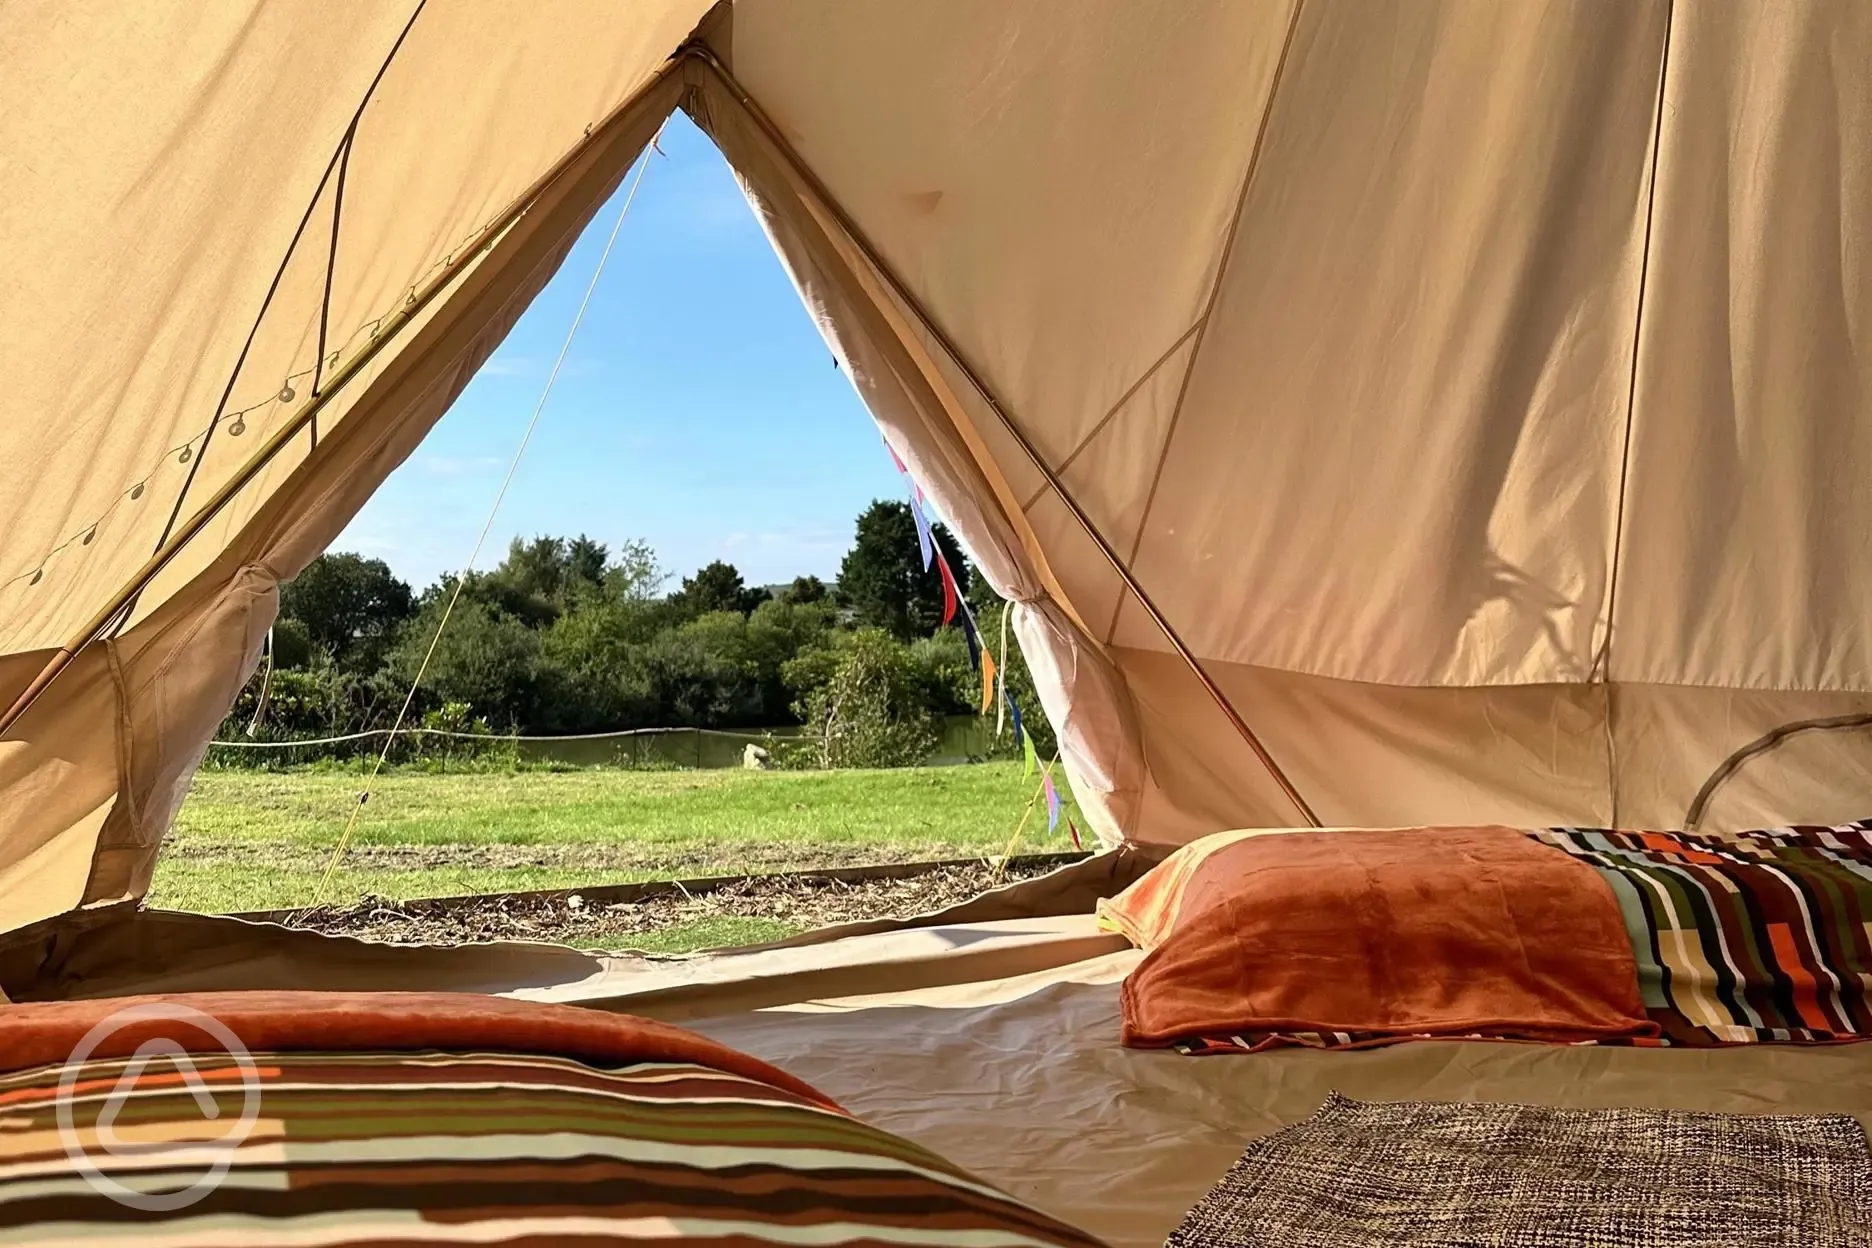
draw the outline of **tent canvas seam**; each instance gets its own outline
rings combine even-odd
[[[228,403],[246,365],[247,359],[287,271],[336,169],[347,162],[358,123],[428,1],[418,0],[357,105],[347,129],[339,141],[287,246],[233,367],[212,421],[172,504],[171,513],[158,538],[154,553],[160,553],[177,525],[190,492],[205,461],[213,436],[225,416]],[[334,218],[334,250],[337,222]]]
[[[1122,394],[1099,419],[1093,427],[1060,462],[1054,472],[1062,478],[1081,454],[1088,449],[1139,392],[1200,328],[1204,322],[1200,317],[1188,327]],[[1022,511],[1030,512],[1050,488],[1043,481],[1022,504]]]
[[[1285,37],[1271,80],[1233,213],[1219,249],[1216,272],[1201,313],[1197,319],[1195,338],[1159,452],[1151,482],[1126,561],[1127,567],[1136,563],[1190,384],[1196,372],[1209,323],[1219,299],[1250,191],[1253,187],[1278,92],[1283,81],[1305,0],[1294,0]],[[1114,605],[1111,620],[1103,639],[1108,646],[1113,642],[1127,597],[1121,594]]]

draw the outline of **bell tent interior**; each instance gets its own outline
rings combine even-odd
[[[1325,1098],[1872,1117],[1867,998],[1872,951],[1872,743],[1872,8],[1854,1],[982,0],[937,4],[820,0],[558,0],[550,4],[226,0],[213,4],[23,5],[0,18],[0,517],[0,1028],[24,1057],[124,996],[219,1004],[249,1048],[352,1044],[277,1019],[464,992],[510,1024],[528,1009],[678,1021],[807,1085],[1062,1222],[1061,1229],[875,1231],[877,1243],[981,1243],[1160,1244],[1257,1136],[1307,1121]],[[141,906],[161,843],[209,739],[257,662],[284,582],[320,553],[439,418],[549,278],[664,120],[680,108],[721,148],[830,348],[902,461],[1006,599],[1074,793],[1106,853],[932,916],[851,924],[768,946],[669,962],[536,945],[392,946]],[[1569,974],[1535,951],[1501,975],[1544,997],[1539,1020],[1441,1014],[1466,988],[1395,1016],[1397,982],[1468,983],[1478,954],[1397,910],[1407,892],[1483,934],[1576,953],[1582,912],[1601,907],[1633,985],[1604,1029],[1552,1011]],[[1707,959],[1623,932],[1695,928],[1648,905],[1645,880],[1762,868],[1801,853],[1819,857],[1804,921],[1762,918],[1762,997],[1748,996],[1740,930]],[[1173,958],[1180,913],[1256,972],[1255,1009],[1151,1032],[1150,985],[1221,956]],[[1376,985],[1343,1016],[1267,1004],[1283,961]],[[377,1030],[363,1049],[456,1048],[468,1042]],[[1519,882],[1577,871],[1539,915]],[[1723,1018],[1685,1003],[1698,965]],[[1212,869],[1245,863],[1222,903]]]

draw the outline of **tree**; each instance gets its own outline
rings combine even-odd
[[[529,541],[516,537],[511,541],[507,555],[490,575],[490,579],[503,583],[515,593],[549,602],[560,599],[565,582],[567,569],[567,544],[564,539],[541,535]]]
[[[692,576],[683,580],[679,591],[670,599],[686,615],[692,618],[715,612],[728,611],[746,615],[767,598],[766,590],[747,588],[740,572],[731,564],[716,559]]]
[[[540,536],[528,541],[514,537],[503,561],[487,574],[472,574],[463,596],[489,604],[535,628],[550,624],[566,607],[569,576],[568,543],[562,538]]]
[[[280,590],[280,616],[300,623],[309,646],[324,649],[338,666],[348,671],[367,672],[377,669],[402,626],[414,615],[415,605],[410,586],[394,576],[384,561],[347,553],[320,555]]]
[[[504,728],[529,728],[538,723],[551,681],[544,660],[541,633],[516,616],[506,614],[490,604],[469,599],[465,592],[435,647],[421,686],[434,700],[431,705],[447,702],[466,703],[474,713]],[[444,594],[432,597],[414,626],[407,630],[389,666],[405,688],[415,678],[446,600]]]
[[[745,726],[758,716],[759,697],[754,678],[737,653],[745,621],[736,611],[709,613],[658,636],[641,651],[646,677],[661,726]]]
[[[831,593],[821,579],[814,575],[804,575],[797,577],[778,594],[776,601],[799,605],[818,603],[825,601]]]
[[[604,544],[581,534],[567,545],[566,556],[565,591],[572,594],[584,593],[601,588],[610,563],[609,551]]]
[[[793,692],[785,678],[785,665],[803,651],[817,646],[835,627],[835,612],[828,601],[799,603],[782,597],[763,603],[748,616],[741,652],[746,666],[758,684],[761,723],[782,724],[795,717],[792,710]]]
[[[300,669],[309,666],[313,660],[315,651],[308,627],[303,621],[293,616],[281,614],[271,630],[271,661],[276,669]],[[329,659],[329,651],[319,651],[325,655]]]
[[[605,598],[619,602],[643,602],[657,598],[668,577],[657,561],[655,553],[646,541],[632,539],[622,543],[608,564],[603,576]]]
[[[942,623],[944,596],[938,570],[923,568],[915,522],[908,503],[878,500],[858,516],[854,545],[843,560],[838,581],[838,599],[855,613],[858,624],[880,628],[906,642],[931,635]],[[959,590],[966,594],[973,577],[959,545],[942,524],[933,527],[934,540],[956,578]]]
[[[672,616],[664,604],[608,600],[591,602],[558,618],[542,635],[542,657],[551,682],[541,722],[527,725],[531,731],[568,733],[609,731],[623,728],[655,726],[656,710],[640,656],[644,646],[670,623]]]
[[[801,576],[773,591],[749,588],[737,568],[720,560],[700,569],[671,594],[651,548],[635,540],[611,547],[588,536],[516,539],[493,570],[469,575],[419,690],[414,712],[536,735],[665,726],[774,727],[818,716],[816,759],[844,760],[837,765],[917,760],[938,718],[978,706],[981,679],[956,628],[940,628],[941,580],[921,566],[912,516],[903,504],[877,503],[859,518],[857,543],[841,573],[842,604],[816,576]],[[445,575],[415,598],[381,561],[340,553],[319,559],[281,593],[285,607],[274,633],[272,703],[261,717],[264,731],[288,735],[329,735],[388,725],[405,698],[458,581]],[[948,532],[936,536],[992,643],[1000,619]],[[1010,661],[1010,685],[1031,717],[1039,716],[1024,667]],[[244,732],[256,711],[262,681],[255,679],[228,731]],[[887,622],[891,628],[854,627],[854,619]]]
[[[943,628],[930,637],[921,638],[909,645],[908,650],[911,672],[921,700],[932,712],[944,716],[978,713],[981,696],[981,677],[971,662],[964,635],[959,628]]]
[[[807,763],[822,768],[914,766],[929,757],[940,739],[936,717],[923,702],[918,678],[905,645],[881,630],[863,629],[848,637],[829,680],[806,695],[807,725],[800,748]]]

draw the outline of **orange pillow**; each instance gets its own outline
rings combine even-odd
[[[1644,1043],[1658,1034],[1642,1008],[1633,953],[1616,901],[1600,876],[1584,864],[1509,828],[1464,827],[1374,831],[1237,832],[1204,839],[1178,851],[1117,898],[1100,903],[1100,920],[1149,952],[1122,986],[1122,1027],[1126,1045],[1261,1048],[1283,1043],[1355,1048],[1419,1037],[1495,1037],[1560,1042],[1615,1040]]]

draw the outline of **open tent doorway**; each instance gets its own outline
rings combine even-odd
[[[1064,783],[1026,770],[1005,707],[1025,705],[1044,772],[1054,771],[1053,739],[1018,653],[999,624],[1004,608],[939,521],[932,534],[967,601],[946,608],[940,570],[918,564],[914,493],[813,323],[717,148],[678,111],[447,413],[323,554],[283,590],[267,656],[220,727],[162,850],[148,902],[167,909],[254,914],[327,932],[435,942],[515,937],[667,952],[772,941],[827,923],[930,911],[1071,859],[1083,821]],[[830,757],[811,734],[852,732],[850,717],[870,708],[901,741],[853,742]],[[834,712],[827,700],[860,669],[889,677],[875,705]],[[496,494],[501,499],[459,602],[452,590]],[[517,464],[514,449],[546,387],[545,406]],[[974,659],[958,624],[984,619]],[[984,714],[982,645],[996,694]]]

